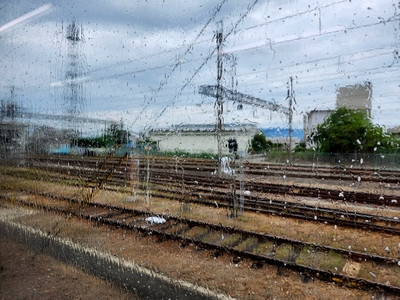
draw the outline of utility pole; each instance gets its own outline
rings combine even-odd
[[[288,85],[287,98],[285,98],[289,100],[289,116],[288,114],[289,122],[289,163],[292,164],[292,137],[293,129],[292,125],[293,117],[293,107],[292,109],[294,97],[293,86],[293,78],[291,75],[289,78]]]
[[[223,143],[222,139],[223,121],[223,116],[222,118],[223,110],[223,106],[222,87],[221,82],[223,71],[222,53],[223,41],[223,22],[219,21],[217,24],[217,28],[214,38],[215,36],[217,47],[217,82],[216,99],[215,106],[217,117],[217,131],[218,153],[219,166],[218,169],[218,176],[221,176],[221,163]]]

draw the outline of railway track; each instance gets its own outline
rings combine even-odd
[[[296,184],[282,184],[267,182],[259,182],[252,180],[244,182],[247,189],[253,192],[266,193],[280,195],[288,195],[302,197],[308,197],[318,199],[323,199],[337,201],[343,201],[361,203],[373,205],[383,205],[396,207],[400,206],[400,197],[396,195],[390,194],[383,195],[377,191],[376,193],[370,193],[355,191],[347,191],[335,188],[322,188],[308,187],[304,185]],[[153,170],[151,173],[151,182],[158,183],[167,182],[173,180],[182,180],[182,176],[185,183],[193,185],[194,184],[206,187],[226,188],[230,183],[234,183],[236,186],[240,186],[240,180],[229,178],[223,178],[185,174],[181,174],[172,172],[168,173],[160,172]],[[141,179],[145,175],[145,171],[141,171],[140,175]]]
[[[215,161],[206,160],[202,161],[196,160],[183,163],[170,159],[162,159],[163,163],[158,162],[154,157],[151,161],[136,159],[112,158],[106,161],[92,158],[79,160],[72,160],[68,157],[53,157],[47,161],[41,158],[32,161],[28,164],[34,168],[76,177],[85,180],[94,186],[101,186],[106,182],[114,186],[126,185],[129,180],[145,178],[149,174],[150,181],[168,180],[168,177],[175,180],[184,176],[186,183],[190,184],[190,181],[199,182],[204,186],[213,186],[226,188],[226,183],[233,178],[220,178],[210,175],[218,167]],[[396,195],[394,191],[381,188],[377,188],[373,193],[339,188],[319,188],[306,186],[299,184],[285,184],[287,177],[279,183],[267,182],[264,177],[260,181],[260,176],[254,177],[249,176],[248,173],[261,172],[262,166],[257,169],[243,167],[246,173],[245,184],[247,188],[257,192],[306,197],[339,201],[343,201],[369,204],[373,205],[400,206],[400,196]],[[392,171],[384,171],[386,178],[398,183],[399,173]],[[302,173],[297,174],[302,178],[310,178],[311,171],[309,175]],[[237,179],[233,183],[239,187],[241,182]],[[358,181],[351,176],[351,182]],[[98,182],[101,177],[104,182]],[[275,172],[267,171],[270,175]],[[305,167],[298,167],[304,171]],[[384,177],[380,174],[380,178]]]
[[[231,178],[205,178],[198,176],[186,174],[184,177],[174,171],[161,173],[153,171],[150,177],[150,187],[143,181],[135,183],[135,192],[144,195],[147,189],[151,189],[151,195],[162,198],[176,200],[210,206],[217,205],[228,209],[232,207],[232,200],[236,201],[236,210],[242,205],[243,210],[313,221],[338,225],[353,228],[357,228],[390,233],[400,233],[400,221],[398,217],[389,217],[360,213],[354,210],[333,209],[329,208],[277,200],[274,195],[279,194],[283,195],[287,194],[299,196],[314,197],[318,199],[324,198],[320,196],[324,192],[332,197],[331,191],[316,191],[310,188],[291,186],[273,185],[262,183],[251,182],[252,195],[246,195],[241,203],[238,195],[233,196],[228,186],[233,183],[239,186],[240,182]],[[90,169],[83,173],[81,168],[71,168],[65,176],[57,168],[45,176],[47,181],[52,174],[54,180],[77,179],[89,181],[98,173]],[[97,186],[102,188],[121,191],[121,188],[125,188],[125,192],[129,193],[130,189],[126,172],[114,172],[113,177],[107,180],[107,187],[102,182]],[[362,195],[369,200],[378,195],[372,195],[353,194],[353,198],[360,199]],[[146,171],[139,171],[139,178],[146,178]],[[170,197],[178,191],[181,197]],[[294,188],[302,192],[293,193]],[[385,198],[393,200],[394,196]],[[387,203],[394,206],[398,203]],[[341,200],[340,196],[335,200]],[[42,178],[42,174],[37,178]]]
[[[213,255],[217,256],[225,254],[231,255],[232,263],[238,263],[244,258],[252,259],[254,268],[262,268],[264,264],[271,264],[283,269],[291,269],[300,273],[304,281],[317,279],[342,285],[348,287],[366,290],[378,290],[393,294],[400,294],[400,281],[396,282],[396,269],[399,263],[396,259],[363,253],[350,250],[330,247],[251,231],[167,215],[155,215],[150,212],[97,203],[85,203],[74,198],[64,197],[48,193],[43,193],[31,200],[27,197],[20,197],[13,200],[13,204],[28,206],[32,208],[45,210],[85,219],[101,225],[107,225],[140,232],[146,235],[157,235],[161,241],[168,239],[177,240],[182,247],[189,244],[194,244],[199,249],[205,249],[212,250]],[[374,274],[374,278],[387,278],[391,273],[392,285],[385,282],[375,281],[349,276],[342,271],[350,262],[355,262],[368,271],[371,264],[379,271]],[[329,261],[333,257],[335,262],[327,266],[324,262]],[[2,195],[3,201],[12,201]],[[323,261],[316,259],[322,257]]]
[[[312,165],[308,166],[302,165],[297,165],[261,163],[253,163],[244,159],[236,161],[233,167],[238,170],[241,165],[245,171],[247,176],[258,177],[276,177],[297,178],[321,180],[331,180],[356,181],[360,180],[370,182],[376,182],[399,185],[400,181],[400,170],[396,170],[349,166],[349,167],[342,165],[330,167]],[[135,160],[140,160],[143,165],[149,159],[152,169],[167,170],[176,167],[182,168],[189,172],[205,172],[209,174],[218,168],[218,161],[214,160],[177,158],[161,157],[144,157],[140,156],[132,158]],[[100,167],[106,162],[118,164],[120,157],[83,157],[79,158],[75,156],[56,156],[46,155],[44,156],[33,156],[25,158],[26,164],[45,163],[55,163],[63,165],[77,166],[83,168],[87,167],[91,168]]]

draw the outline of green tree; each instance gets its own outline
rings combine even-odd
[[[120,124],[112,123],[106,128],[104,133],[100,136],[95,137],[79,138],[75,138],[70,141],[71,146],[76,145],[82,147],[105,148],[110,148],[115,147],[121,144],[123,144],[128,140],[129,136],[129,131],[125,130],[122,121]]]
[[[106,141],[107,144],[112,145],[117,145],[122,144],[126,142],[129,136],[129,132],[128,131],[124,129],[124,125],[122,121],[119,124],[115,123],[111,123],[106,129],[106,131],[103,137]]]
[[[268,142],[264,133],[260,131],[254,135],[251,141],[251,145],[252,149],[255,153],[261,153],[267,150],[272,144],[273,143],[269,141]]]
[[[323,123],[318,125],[316,134],[313,135],[312,140],[318,145],[318,149],[322,152],[341,153],[350,153],[357,152],[372,153],[377,151],[380,152],[387,152],[394,148],[395,140],[389,135],[384,133],[381,127],[372,124],[371,120],[367,116],[365,112],[361,110],[356,110],[345,108],[340,108],[330,115]]]

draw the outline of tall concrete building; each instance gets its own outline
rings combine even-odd
[[[360,84],[350,85],[343,87],[338,87],[336,94],[337,99],[336,104],[337,108],[345,107],[351,109],[358,109],[365,110],[370,118],[371,117],[372,99],[372,83],[368,82],[363,83],[365,84]]]
[[[365,110],[368,117],[371,117],[372,101],[372,83],[368,82],[364,82],[364,84],[359,84],[349,85],[342,87],[338,87],[336,91],[336,109],[344,107],[351,109]],[[304,140],[306,143],[307,147],[313,147],[316,145],[309,139],[316,130],[317,126],[323,122],[334,111],[330,110],[314,110],[307,113],[304,117]]]

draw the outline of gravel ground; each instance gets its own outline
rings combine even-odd
[[[27,246],[23,244],[17,243],[0,237],[0,298],[3,299],[103,299],[140,299],[123,290],[113,286],[109,283],[87,274],[73,267],[64,264],[48,256],[38,253]]]
[[[318,281],[319,280],[303,282],[300,275],[289,270],[280,270],[273,266],[265,266],[259,270],[252,270],[250,261],[243,260],[238,264],[233,264],[229,255],[225,254],[215,259],[209,251],[198,251],[191,245],[181,249],[178,242],[168,241],[161,242],[151,236],[145,237],[121,230],[112,230],[103,225],[99,227],[79,220],[42,212],[37,213],[27,210],[27,215],[16,213],[12,221],[49,232],[56,231],[59,238],[68,238],[83,245],[117,256],[175,279],[185,280],[238,299],[376,299],[380,298],[373,293],[343,288],[336,285]],[[2,299],[134,299],[132,296],[100,280],[53,260],[22,245],[1,239],[1,286],[0,295]],[[3,215],[12,215],[15,208],[3,208]]]

